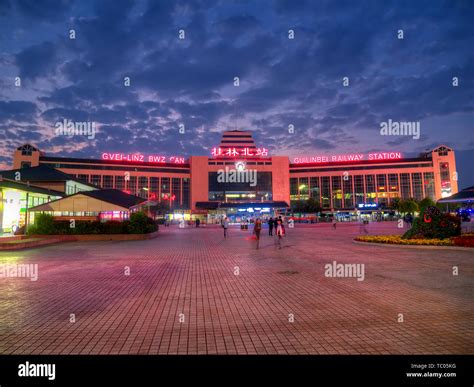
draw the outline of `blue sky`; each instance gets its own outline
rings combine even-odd
[[[211,148],[217,145],[224,130],[252,130],[259,145],[269,148],[272,154],[298,156],[396,150],[410,156],[442,144],[452,146],[457,152],[460,187],[474,185],[474,94],[474,1],[243,1],[136,1],[2,0],[0,6],[0,167],[9,169],[14,148],[24,143],[33,143],[50,155],[96,158],[103,152],[137,152],[187,156],[209,154]],[[66,137],[55,135],[55,123],[64,119],[95,122],[99,130],[93,140],[83,136]],[[408,136],[380,136],[380,123],[388,120],[420,122],[421,135],[418,140]],[[185,39],[178,39],[179,29],[185,30]],[[185,124],[185,134],[178,133],[180,123]],[[76,39],[68,39],[71,28],[75,31]],[[453,77],[459,77],[459,86],[452,86]],[[21,77],[21,87],[15,86],[15,77]],[[130,77],[130,87],[124,86],[124,77]],[[290,28],[294,31],[294,39],[287,39]],[[240,77],[240,86],[234,86],[234,77]],[[343,77],[349,77],[349,86],[343,86]],[[295,126],[294,134],[287,131],[290,124]],[[398,38],[398,30],[403,30],[403,39]]]

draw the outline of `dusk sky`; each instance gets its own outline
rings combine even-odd
[[[49,155],[96,158],[103,152],[116,152],[175,155],[208,155],[225,130],[253,130],[257,145],[270,149],[272,155],[306,156],[398,150],[408,157],[444,144],[455,148],[461,189],[474,184],[474,1],[301,1],[121,1],[54,1],[0,0],[0,169],[10,169],[14,149],[23,143],[32,143]],[[55,123],[66,120],[94,122],[99,130],[93,139],[55,135]],[[380,135],[380,123],[389,121],[420,123],[420,138]],[[179,124],[185,124],[185,134],[179,133]],[[124,77],[130,77],[130,87],[124,84]],[[234,86],[234,77],[239,77],[240,85]],[[294,39],[289,39],[289,30],[294,30]],[[184,39],[179,38],[179,30],[184,30]],[[289,124],[294,125],[294,133],[289,133]],[[343,78],[348,77],[348,87],[343,84]],[[69,39],[73,29],[76,39]],[[14,84],[18,76],[22,85]]]

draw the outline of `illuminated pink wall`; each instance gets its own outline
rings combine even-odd
[[[272,159],[272,178],[273,200],[276,201],[283,201],[290,204],[290,188],[289,183],[290,179],[289,172],[289,161],[288,157],[284,156],[273,156]]]
[[[208,201],[208,156],[192,156],[189,160],[191,172],[191,210],[196,210],[196,201]]]

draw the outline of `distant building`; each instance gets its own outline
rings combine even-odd
[[[57,169],[68,175],[72,181],[107,189],[114,188],[143,198],[162,202],[177,217],[189,218],[195,216],[212,218],[222,216],[251,215],[278,212],[288,207],[291,201],[315,198],[326,212],[344,211],[353,212],[361,210],[374,211],[388,207],[395,198],[405,199],[430,197],[435,200],[458,193],[455,153],[451,148],[442,145],[416,158],[404,158],[399,151],[377,152],[365,154],[330,155],[296,157],[291,162],[287,156],[271,156],[266,148],[257,147],[250,131],[228,131],[223,134],[221,143],[213,148],[209,156],[167,157],[159,154],[147,155],[139,153],[103,153],[101,159],[88,159],[48,156],[32,145],[23,145],[14,152],[13,168],[44,166]],[[248,181],[221,180],[224,169],[228,172],[225,176],[233,176],[234,171],[251,171],[256,173],[256,185]]]

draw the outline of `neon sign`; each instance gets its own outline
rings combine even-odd
[[[367,155],[363,154],[356,154],[334,155],[326,156],[304,157],[300,157],[294,158],[293,164],[319,163],[338,162],[346,162],[367,160],[371,161],[386,160],[393,160],[402,159],[402,154],[399,152],[379,152],[377,153],[371,153]]]
[[[212,148],[211,155],[214,157],[237,157],[241,156],[246,157],[268,157],[268,148],[256,148],[258,149],[246,148],[241,149],[233,148],[224,148],[216,147]]]
[[[360,203],[359,205],[358,203],[358,208],[361,209],[366,209],[377,208],[377,204],[375,203]]]
[[[180,157],[172,156],[171,157],[156,155],[150,155],[146,156],[143,154],[138,153],[134,154],[112,153],[102,153],[102,160],[117,161],[141,162],[154,163],[165,163],[184,164],[185,162],[184,157]]]

